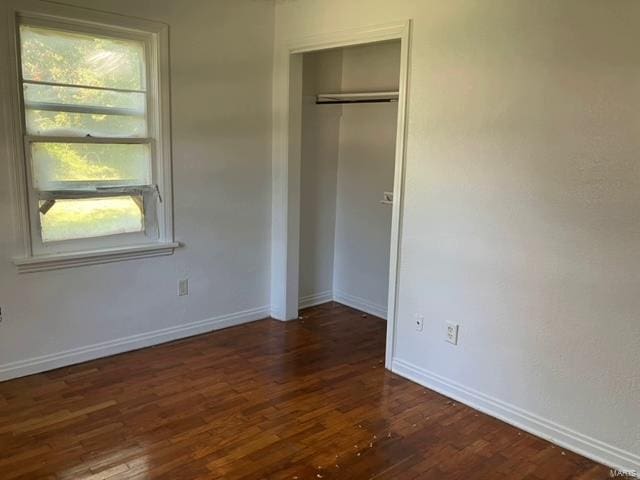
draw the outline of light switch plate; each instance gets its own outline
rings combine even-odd
[[[393,203],[393,192],[383,192],[383,199],[381,200],[380,201],[381,204],[392,205]]]

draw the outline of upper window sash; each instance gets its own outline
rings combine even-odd
[[[100,32],[96,35],[95,28],[87,28],[67,22],[34,20],[20,15],[18,19],[18,35],[20,39],[18,53],[20,58],[18,70],[20,80],[24,131],[28,136],[113,138],[124,137],[152,138],[159,130],[154,123],[154,91],[155,71],[151,59],[153,48],[150,36],[128,35],[120,31]],[[70,69],[39,67],[36,50],[24,50],[26,43],[42,44],[42,48],[54,54],[53,66],[68,67]],[[74,48],[89,48],[105,48],[103,58],[88,56],[73,57]],[[63,125],[57,126],[52,120],[55,112],[64,112],[72,115],[67,126]],[[94,115],[106,115],[112,121],[95,122]],[[92,69],[104,69],[103,76],[95,74]],[[110,62],[115,62],[118,68],[111,68]],[[118,72],[124,68],[124,73]]]

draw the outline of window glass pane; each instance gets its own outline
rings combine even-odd
[[[35,110],[27,109],[25,115],[28,135],[75,136],[84,137],[88,135],[97,137],[143,138],[147,136],[145,117],[140,117],[116,115],[103,115]]]
[[[101,37],[85,34],[32,26],[20,25],[22,72],[25,80],[125,89],[146,90],[144,54],[144,46],[142,42]]]
[[[99,186],[151,185],[151,175],[150,146],[143,144],[94,144],[72,143],[42,143],[31,143],[32,165],[32,173],[34,188],[41,190],[77,189]]]
[[[94,237],[127,233],[142,232],[144,227],[143,216],[139,205],[142,205],[142,196],[124,196],[120,197],[94,198],[90,199],[70,199],[56,200],[54,205],[44,214],[40,213],[42,236],[43,242],[47,242]],[[46,202],[40,201],[40,207]]]

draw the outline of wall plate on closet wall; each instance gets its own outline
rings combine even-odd
[[[382,204],[390,205],[393,204],[393,192],[383,192],[383,199],[379,201]]]

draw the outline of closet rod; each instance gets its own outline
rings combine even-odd
[[[361,103],[381,103],[398,102],[399,91],[379,91],[377,92],[362,92],[340,93],[325,93],[316,95],[316,104],[338,104]]]
[[[319,105],[324,104],[348,104],[371,103],[391,103],[399,101],[396,99],[363,99],[359,100],[316,100],[315,103]]]

